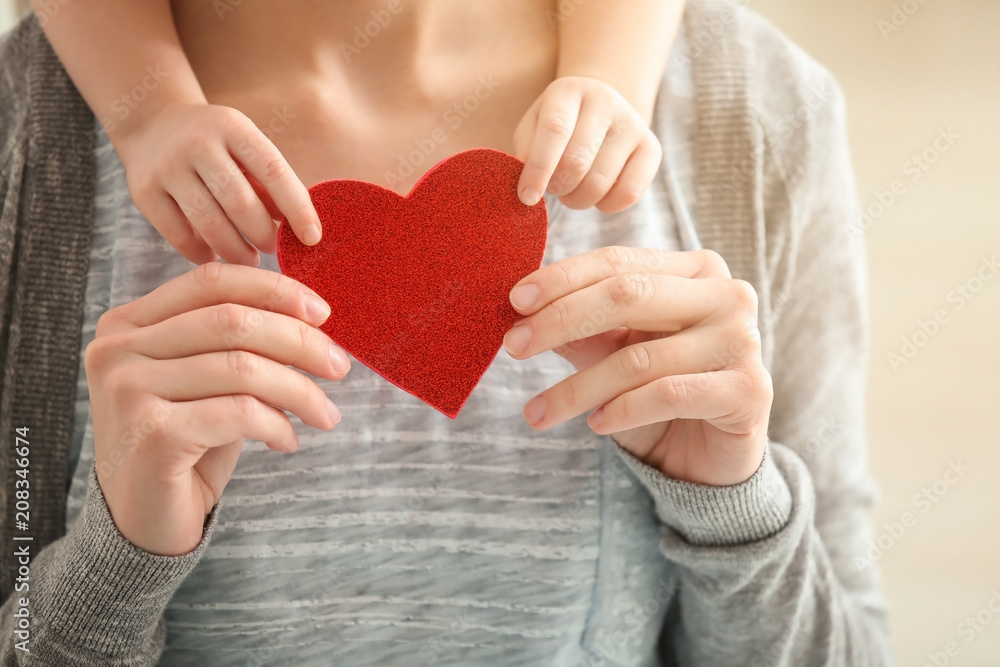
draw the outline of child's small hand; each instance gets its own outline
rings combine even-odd
[[[322,228],[307,190],[271,141],[243,113],[228,107],[201,104],[180,106],[162,111],[144,127],[116,137],[115,145],[126,169],[129,189],[135,204],[160,234],[189,261],[200,264],[220,257],[230,263],[258,266],[260,252],[276,252],[277,222],[284,215],[299,239],[310,246],[319,242]]]
[[[518,125],[514,138],[516,156],[526,163],[518,187],[519,198],[527,205],[535,205],[545,190],[556,195],[568,207],[580,210],[594,205],[603,212],[619,212],[636,203],[653,180],[662,159],[662,148],[656,136],[626,99],[608,84],[590,77],[562,77],[552,82],[529,109]]]

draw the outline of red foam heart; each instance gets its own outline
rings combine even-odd
[[[515,192],[523,164],[514,157],[490,148],[464,151],[435,165],[405,198],[375,184],[352,180],[331,180],[314,185],[309,191],[323,226],[323,239],[313,248],[300,243],[286,223],[279,228],[278,259],[282,272],[314,290],[329,303],[333,312],[321,329],[357,359],[395,385],[454,419],[498,352],[505,334],[519,317],[509,302],[509,292],[516,282],[540,266],[546,242],[547,216],[544,199],[533,207],[524,206]]]

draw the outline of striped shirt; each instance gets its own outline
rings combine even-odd
[[[279,454],[248,440],[223,497],[211,543],[166,610],[168,633],[161,665],[377,665],[402,664],[578,665],[582,660],[581,641],[593,613],[602,531],[601,455],[611,440],[592,433],[582,416],[543,433],[534,432],[520,415],[528,399],[574,372],[569,363],[552,353],[517,362],[501,350],[456,420],[450,420],[357,362],[343,382],[313,378],[342,411],[343,420],[331,433],[311,429],[292,416],[301,443],[297,453]],[[548,195],[550,227],[543,265],[611,244],[675,250],[699,247],[691,222],[691,79],[679,54],[684,51],[683,37],[676,43],[653,127],[665,147],[665,164],[640,203],[620,214],[568,210]],[[137,211],[129,196],[124,171],[106,135],[98,127],[96,213],[86,295],[82,348],[93,339],[97,319],[105,310],[133,300],[192,268]],[[82,508],[95,447],[81,354],[67,509],[70,526]],[[261,268],[277,271],[276,257],[262,254]]]

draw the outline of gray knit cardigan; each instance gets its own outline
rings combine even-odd
[[[847,147],[842,96],[832,77],[758,16],[719,0],[691,0],[685,16],[695,93],[694,159],[697,230],[703,246],[720,252],[734,276],[751,282],[758,295],[763,362],[773,377],[775,391],[764,470],[743,486],[696,489],[697,502],[683,506],[651,476],[644,479],[663,527],[660,551],[683,571],[677,627],[675,653],[684,663],[873,665],[889,663],[888,630],[871,549],[870,511],[876,494],[867,467],[863,400],[868,353],[865,252],[860,230],[855,227],[856,195]],[[48,656],[73,654],[76,664],[141,664],[154,664],[164,641],[163,605],[198,558],[213,527],[195,552],[172,560],[143,553],[117,537],[99,492],[64,541],[64,531],[67,469],[95,194],[94,118],[59,62],[34,17],[28,17],[0,44],[0,501],[0,602],[10,598],[18,572],[15,531],[15,428],[29,427],[32,603],[50,614],[34,620],[38,638],[52,625]],[[765,540],[746,540],[725,508],[766,503],[775,493],[787,499],[785,526]],[[32,664],[9,645],[14,626],[9,604],[0,618],[0,661],[5,665]],[[147,617],[129,611],[143,594],[146,598]],[[756,655],[733,654],[733,647],[763,646]]]

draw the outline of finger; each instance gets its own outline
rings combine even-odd
[[[649,332],[671,333],[692,327],[715,313],[728,294],[723,279],[694,280],[675,276],[650,274],[626,274],[613,277],[572,293],[553,302],[516,324],[505,336],[504,345],[510,355],[520,360],[569,343],[620,327]]]
[[[287,366],[293,366],[318,376],[340,380],[349,370],[350,362],[346,353],[321,331],[294,318],[238,304],[226,303],[186,312],[138,331],[132,339],[131,350],[152,359],[174,359],[219,351],[240,349],[266,357]]]
[[[623,210],[637,203],[653,181],[662,161],[662,149],[658,140],[641,142],[628,159],[624,167],[619,169],[616,181],[609,191],[596,204],[597,208],[603,212],[613,213]]]
[[[605,141],[588,172],[584,175],[578,187],[572,192],[565,193],[559,198],[566,206],[576,209],[588,208],[604,198],[614,187],[635,148],[635,140],[631,133],[613,138],[609,136]]]
[[[285,413],[248,394],[235,394],[172,404],[172,411],[178,418],[172,420],[171,434],[178,442],[195,443],[207,448],[217,448],[232,442],[248,438],[266,443],[268,447],[277,451],[296,451],[299,441],[293,425]]]
[[[226,152],[201,156],[194,164],[198,174],[207,185],[229,219],[248,240],[261,251],[273,255],[276,248],[277,228],[264,205],[238,166]]]
[[[142,369],[158,396],[169,401],[189,401],[218,396],[248,394],[266,403],[295,414],[305,423],[316,428],[331,429],[340,419],[339,411],[315,382],[300,372],[259,355],[240,350],[216,352],[178,359],[142,362]]]
[[[629,344],[629,338],[636,334],[643,334],[650,336],[644,332],[635,332],[624,327],[620,327],[593,336],[570,342],[555,348],[551,350],[571,363],[576,371],[581,371],[595,364]]]
[[[322,237],[322,228],[307,188],[301,182],[283,156],[269,139],[254,126],[256,151],[240,151],[247,154],[240,163],[246,170],[267,192],[277,208],[289,223],[297,238],[307,245],[316,245]],[[228,146],[232,155],[245,140],[245,136],[241,134],[237,137],[232,137]]]
[[[724,370],[714,372],[664,377],[617,397],[590,416],[588,423],[594,431],[600,434],[616,433],[641,426],[677,419],[686,419],[710,421],[717,426],[733,421],[735,416],[749,413],[747,406],[751,393],[743,371]]]
[[[244,266],[210,262],[174,278],[143,297],[106,312],[107,321],[102,324],[109,334],[121,328],[146,327],[186,312],[224,303],[240,304],[294,317],[317,327],[330,316],[330,307],[320,296],[300,283],[279,273]]]
[[[520,280],[511,290],[510,300],[513,307],[523,314],[529,314],[570,293],[613,276],[634,273],[644,273],[670,275],[687,278],[731,277],[726,263],[716,252],[706,249],[694,251],[672,251],[616,246],[609,246],[590,251],[543,267]]]
[[[688,331],[673,336],[651,340],[627,346],[612,353],[593,365],[559,382],[542,393],[545,405],[544,420],[533,425],[539,428],[549,428],[597,408],[628,392],[667,376],[709,372],[723,367],[722,356],[716,352],[726,344],[720,341],[720,335],[693,335]]]
[[[610,126],[610,119],[604,109],[584,102],[577,124],[563,154],[560,158],[548,187],[548,192],[563,197],[575,191],[590,171],[599,155],[606,149],[605,144]]]
[[[200,264],[218,259],[216,254],[194,229],[177,204],[164,190],[145,198],[135,200],[136,207],[162,237],[186,259],[194,264]]]
[[[264,205],[269,215],[275,223],[275,227],[284,217],[265,188],[254,178],[248,173],[244,173],[244,177],[251,186],[258,197]]]
[[[538,114],[543,98],[540,97],[534,101],[519,122],[515,130],[513,139],[514,147],[514,155],[519,161],[524,162],[527,160],[531,147],[531,142],[534,135],[538,119]]]
[[[518,191],[520,199],[524,204],[532,206],[540,200],[558,163],[562,156],[575,128],[580,110],[580,99],[578,95],[566,97],[549,96],[541,105],[527,158],[519,180]]]
[[[257,266],[259,262],[259,254],[240,234],[233,223],[220,206],[211,191],[196,172],[186,172],[167,184],[167,189],[191,224],[203,239],[221,258],[230,263]]]

